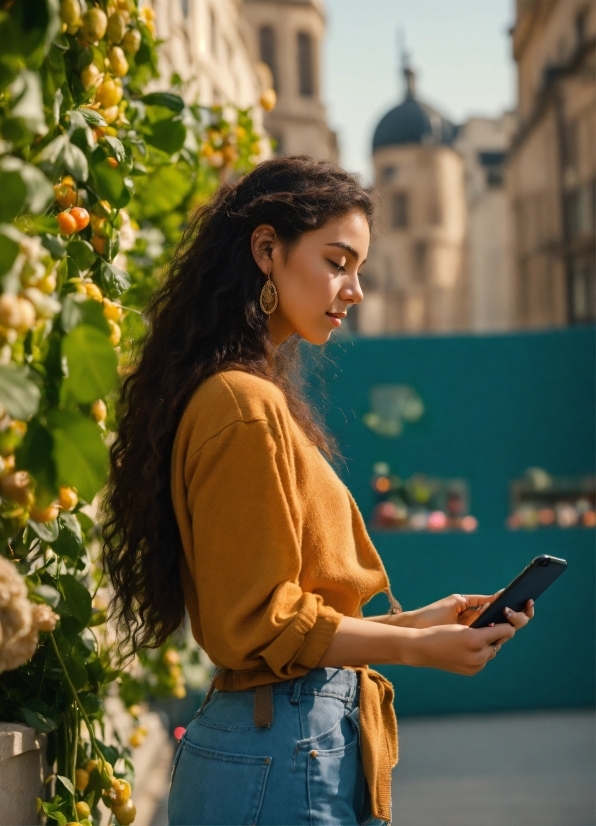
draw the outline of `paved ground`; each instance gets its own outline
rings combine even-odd
[[[557,712],[516,713],[404,719],[400,725],[400,761],[395,770],[393,784],[393,826],[564,826],[595,826],[595,717],[592,711],[561,711]]]
[[[557,711],[549,712],[468,715],[441,717],[407,718],[400,722],[400,761],[394,773],[393,790],[393,826],[596,826],[595,807],[595,717],[592,711]],[[154,813],[150,826],[166,826],[168,818],[164,799]]]

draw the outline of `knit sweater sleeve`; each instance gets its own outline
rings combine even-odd
[[[217,665],[236,671],[267,667],[280,679],[289,679],[301,675],[317,665],[335,633],[342,615],[326,604],[320,595],[303,591],[300,586],[302,521],[293,466],[281,433],[266,420],[234,421],[188,457],[185,463],[188,510],[192,521],[194,579],[205,650]]]

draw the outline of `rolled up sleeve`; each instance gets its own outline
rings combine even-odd
[[[303,591],[300,585],[302,523],[293,464],[281,437],[267,420],[237,421],[226,427],[187,459],[185,466],[188,510],[192,521],[193,551],[192,566],[205,651],[217,665],[238,671],[268,667],[277,678],[288,679],[301,675],[318,664],[337,629],[342,615],[324,602],[320,594]]]

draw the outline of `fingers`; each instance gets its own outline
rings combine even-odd
[[[467,607],[479,610],[484,608],[484,606],[489,605],[494,600],[494,596],[488,595],[483,595],[473,594],[471,595],[465,595]]]
[[[524,613],[528,616],[528,619],[532,619],[534,616],[534,600],[529,600],[526,605]]]
[[[523,612],[514,612],[509,608],[505,608],[503,612],[508,623],[513,626],[516,630],[526,626],[531,617],[528,611],[529,610],[527,605],[526,608]],[[533,606],[531,610],[533,615]]]

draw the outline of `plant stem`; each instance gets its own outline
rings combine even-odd
[[[77,692],[68,673],[65,663],[55,640],[54,633],[50,632],[49,634],[55,654],[59,662],[75,702],[87,727],[93,748],[101,762],[104,769],[107,762],[98,746],[92,725],[83,707]]]
[[[78,815],[76,809],[76,769],[79,731],[79,722],[77,706],[75,705],[72,710],[74,719],[74,725],[73,729],[74,733],[72,754],[71,773],[71,781],[75,791],[73,797],[73,808],[75,817],[75,821],[78,821]]]

